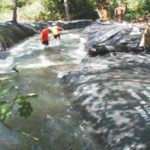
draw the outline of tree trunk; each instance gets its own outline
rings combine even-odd
[[[64,4],[64,0],[61,0],[61,9],[62,17],[65,18],[66,14],[65,13]]]
[[[64,0],[65,12],[66,18],[68,22],[70,19],[69,9],[68,0]]]
[[[14,0],[14,4],[13,13],[13,22],[17,22],[17,1],[19,0]]]
[[[107,0],[101,0],[103,1],[97,0],[96,0],[97,10],[98,8],[98,13],[100,17],[100,19],[105,20],[110,20],[110,16],[108,12],[108,4]]]
[[[129,52],[134,53],[143,53],[144,51],[144,49],[139,47],[131,47],[123,45],[114,46],[108,45],[96,45],[92,46],[88,51],[88,53],[91,57],[102,56],[103,56],[109,53],[114,53],[114,52],[118,53],[116,52],[121,53],[126,53],[124,52],[129,53]],[[148,54],[149,52],[149,48],[147,52]]]

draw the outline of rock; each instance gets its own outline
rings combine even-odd
[[[53,22],[54,21],[45,22],[39,21],[41,22],[24,23],[15,23],[11,21],[8,21],[4,23],[0,23],[0,51],[6,50],[8,48],[17,42],[23,39],[33,35],[36,33],[40,33],[42,29],[46,28],[52,24]],[[91,24],[92,21],[90,20],[74,20],[76,21],[71,21],[67,22],[63,21],[57,21],[58,25],[62,26],[65,29],[69,29],[82,28],[90,24]]]
[[[91,49],[90,47],[88,54],[93,57],[98,55],[101,56],[102,56],[108,53],[115,53],[113,52],[120,53],[131,53],[131,52],[136,54],[139,53],[143,53],[144,51],[145,50],[141,47],[142,48],[136,47],[130,47],[123,45],[116,46],[104,45],[94,45]],[[150,53],[150,48],[149,51],[146,52]]]
[[[92,23],[92,20],[84,19],[86,20],[80,20],[68,21],[64,22],[66,21],[56,21],[56,23],[60,26],[65,29],[73,29],[80,28],[84,28]]]
[[[26,25],[19,23],[7,22],[0,25],[0,39],[1,47],[1,51],[6,50],[6,48],[8,48],[14,44],[19,41],[36,33],[33,29]]]
[[[73,70],[65,73],[62,79],[68,86],[68,87],[76,98],[75,104],[79,107],[82,113],[85,118],[93,123],[94,127],[96,140],[105,147],[102,149],[111,150],[146,150],[150,149],[150,109],[150,89],[149,82],[150,64],[149,55],[145,54],[143,50],[139,45],[144,30],[137,27],[131,24],[123,23],[125,24],[120,24],[112,22],[106,22],[97,21],[89,26],[83,31],[83,35],[88,41],[86,45],[86,49],[89,55],[82,61],[80,65]]]
[[[106,21],[108,22],[99,22],[101,21],[93,23],[90,27],[89,25],[83,32],[83,36],[88,37],[87,39],[88,41],[86,45],[87,50],[89,51],[89,55],[96,56],[96,54],[100,55],[104,54],[103,55],[109,52],[131,52],[135,51],[135,53],[142,52],[143,52],[141,48],[138,48],[144,31],[145,30],[141,29],[134,25],[126,23],[119,24],[119,23],[112,22]],[[113,46],[113,50],[108,48],[108,46]],[[115,49],[116,47],[116,50],[114,50]],[[122,50],[119,49],[121,48]]]

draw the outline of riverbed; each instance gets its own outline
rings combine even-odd
[[[61,40],[59,42],[52,39],[54,38],[50,34],[51,41],[50,46],[44,49],[40,41],[40,35],[38,34],[32,37],[26,39],[16,44],[11,48],[7,51],[1,53],[0,62],[0,71],[1,75],[8,75],[14,78],[15,83],[21,90],[22,94],[31,93],[38,93],[39,97],[35,99],[31,99],[31,103],[33,108],[33,112],[29,118],[22,118],[15,111],[13,115],[5,122],[10,126],[8,127],[0,123],[0,150],[98,150],[102,149],[102,145],[97,143],[93,137],[92,132],[93,134],[92,124],[84,119],[81,114],[80,110],[71,102],[76,98],[72,96],[71,91],[67,89],[58,77],[63,71],[75,68],[87,54],[84,48],[85,39],[80,37],[81,29],[74,30],[64,31],[61,36]],[[19,73],[15,73],[12,69],[15,65],[19,71]]]

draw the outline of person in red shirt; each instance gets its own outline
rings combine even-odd
[[[60,40],[60,34],[59,30],[65,30],[63,28],[59,27],[58,27],[56,23],[53,23],[52,26],[51,30],[54,37],[54,39],[55,39],[59,38]]]
[[[118,22],[121,22],[122,18],[122,14],[126,13],[125,12],[125,10],[121,5],[115,9],[115,16],[116,14],[118,18]]]
[[[49,39],[50,41],[48,34],[51,33],[51,27],[49,27],[47,28],[42,30],[41,33],[40,39],[43,45],[47,45],[45,46],[49,45]]]

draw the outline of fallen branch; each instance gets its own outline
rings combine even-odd
[[[93,57],[98,55],[102,56],[108,53],[113,52],[117,52],[122,53],[120,52],[127,53],[131,53],[129,52],[136,53],[141,53],[146,52],[144,53],[150,53],[150,48],[147,48],[147,51],[144,51],[144,48],[142,47],[130,47],[123,45],[114,46],[106,45],[95,45],[93,46],[89,49],[88,54]]]

